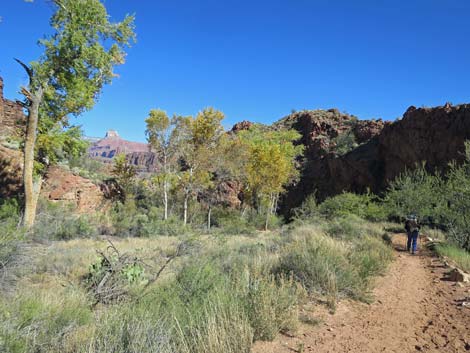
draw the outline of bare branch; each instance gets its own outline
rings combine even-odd
[[[32,82],[33,74],[33,70],[26,64],[22,61],[16,58],[13,59],[20,64],[24,69],[27,73],[29,77],[30,83]]]

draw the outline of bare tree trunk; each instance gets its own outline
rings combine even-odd
[[[267,209],[266,215],[265,224],[264,230],[267,231],[268,229],[269,219],[270,213]]]
[[[266,214],[265,227],[265,231],[269,230],[268,229],[269,222],[269,218],[274,212],[275,196],[271,193],[269,197],[269,200],[268,205],[266,209]]]
[[[279,193],[275,194],[274,198],[273,207],[273,214],[275,214],[276,213],[278,208],[279,194],[277,194]]]
[[[184,198],[184,209],[183,218],[183,222],[186,226],[187,222],[188,205],[189,194],[186,194]]]
[[[167,181],[168,175],[168,171],[167,154],[165,149],[164,154],[164,159],[163,163],[164,177],[163,185],[164,199],[164,220],[166,221],[168,218],[168,179]]]
[[[207,223],[208,231],[210,231],[211,227],[211,213],[212,209],[210,205],[208,209],[208,214]]]
[[[165,179],[164,182],[164,218],[165,222],[168,218],[168,184],[166,179]],[[166,175],[165,177],[166,178]]]
[[[34,179],[34,163],[35,147],[37,132],[37,128],[39,116],[39,106],[42,99],[43,91],[40,87],[37,92],[29,97],[30,103],[28,109],[27,126],[25,138],[24,155],[24,163],[23,178],[25,203],[24,218],[23,223],[27,228],[31,228],[33,225],[35,220],[37,203],[41,185],[41,179],[35,186]]]

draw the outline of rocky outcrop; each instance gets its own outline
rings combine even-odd
[[[390,122],[385,122],[380,119],[376,120],[358,120],[353,128],[353,133],[355,137],[357,142],[360,144],[364,143],[370,140],[374,137],[379,135],[381,133],[385,126],[391,124]]]
[[[158,164],[157,159],[155,153],[151,152],[134,152],[126,154],[126,160],[131,164],[135,166],[138,173],[143,173],[150,172],[158,170]]]
[[[234,133],[245,130],[249,130],[252,125],[253,127],[253,123],[249,121],[244,120],[244,121],[239,122],[234,125],[230,131]]]
[[[19,151],[10,149],[0,145],[0,199],[4,198],[8,198],[16,196],[22,192],[22,180],[23,154]]]
[[[315,192],[319,200],[346,191],[363,193],[369,190],[380,194],[385,190],[389,182],[407,169],[412,169],[422,162],[426,162],[426,168],[432,172],[446,169],[450,161],[454,160],[458,162],[463,160],[464,142],[470,138],[470,104],[453,106],[446,104],[445,106],[430,108],[420,108],[410,107],[401,119],[391,123],[379,121],[359,121],[353,124],[352,131],[359,145],[343,155],[335,154],[331,139],[345,131],[345,125],[351,124],[349,119],[336,113],[332,116],[326,113],[320,118],[314,114],[291,116],[288,120],[292,120],[292,127],[297,129],[302,135],[302,141],[306,146],[305,161],[299,182],[291,187],[284,200],[283,208],[286,212],[301,203],[306,196]]]
[[[3,98],[3,89],[4,85],[3,80],[0,76],[0,138],[11,137],[19,137],[23,134],[25,121],[25,116],[23,112],[23,108],[17,103],[13,101]]]
[[[219,200],[219,204],[225,207],[234,208],[239,208],[241,205],[243,199],[242,184],[238,182],[234,181],[226,181],[218,185],[216,192]]]
[[[41,195],[52,202],[76,206],[77,213],[89,213],[97,210],[103,207],[106,203],[106,199],[104,193],[99,186],[96,185],[89,180],[73,174],[59,167],[54,166],[49,168],[44,180]]]

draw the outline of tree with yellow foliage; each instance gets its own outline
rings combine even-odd
[[[253,206],[259,213],[263,208],[266,213],[265,230],[269,228],[269,218],[276,212],[279,196],[286,186],[298,176],[299,172],[296,166],[296,160],[301,154],[303,150],[303,145],[295,145],[295,141],[299,139],[300,135],[293,130],[265,131],[255,127],[247,131],[242,131],[239,136],[247,148],[246,175],[247,190],[250,194]]]

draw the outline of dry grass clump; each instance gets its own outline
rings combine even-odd
[[[278,272],[294,276],[309,292],[327,296],[329,303],[333,304],[338,297],[348,297],[365,301],[370,300],[369,292],[371,277],[385,271],[388,263],[392,260],[392,250],[376,237],[363,235],[355,239],[347,241],[335,239],[327,236],[314,228],[306,227],[300,227],[292,232],[293,241],[285,247],[279,262]]]

